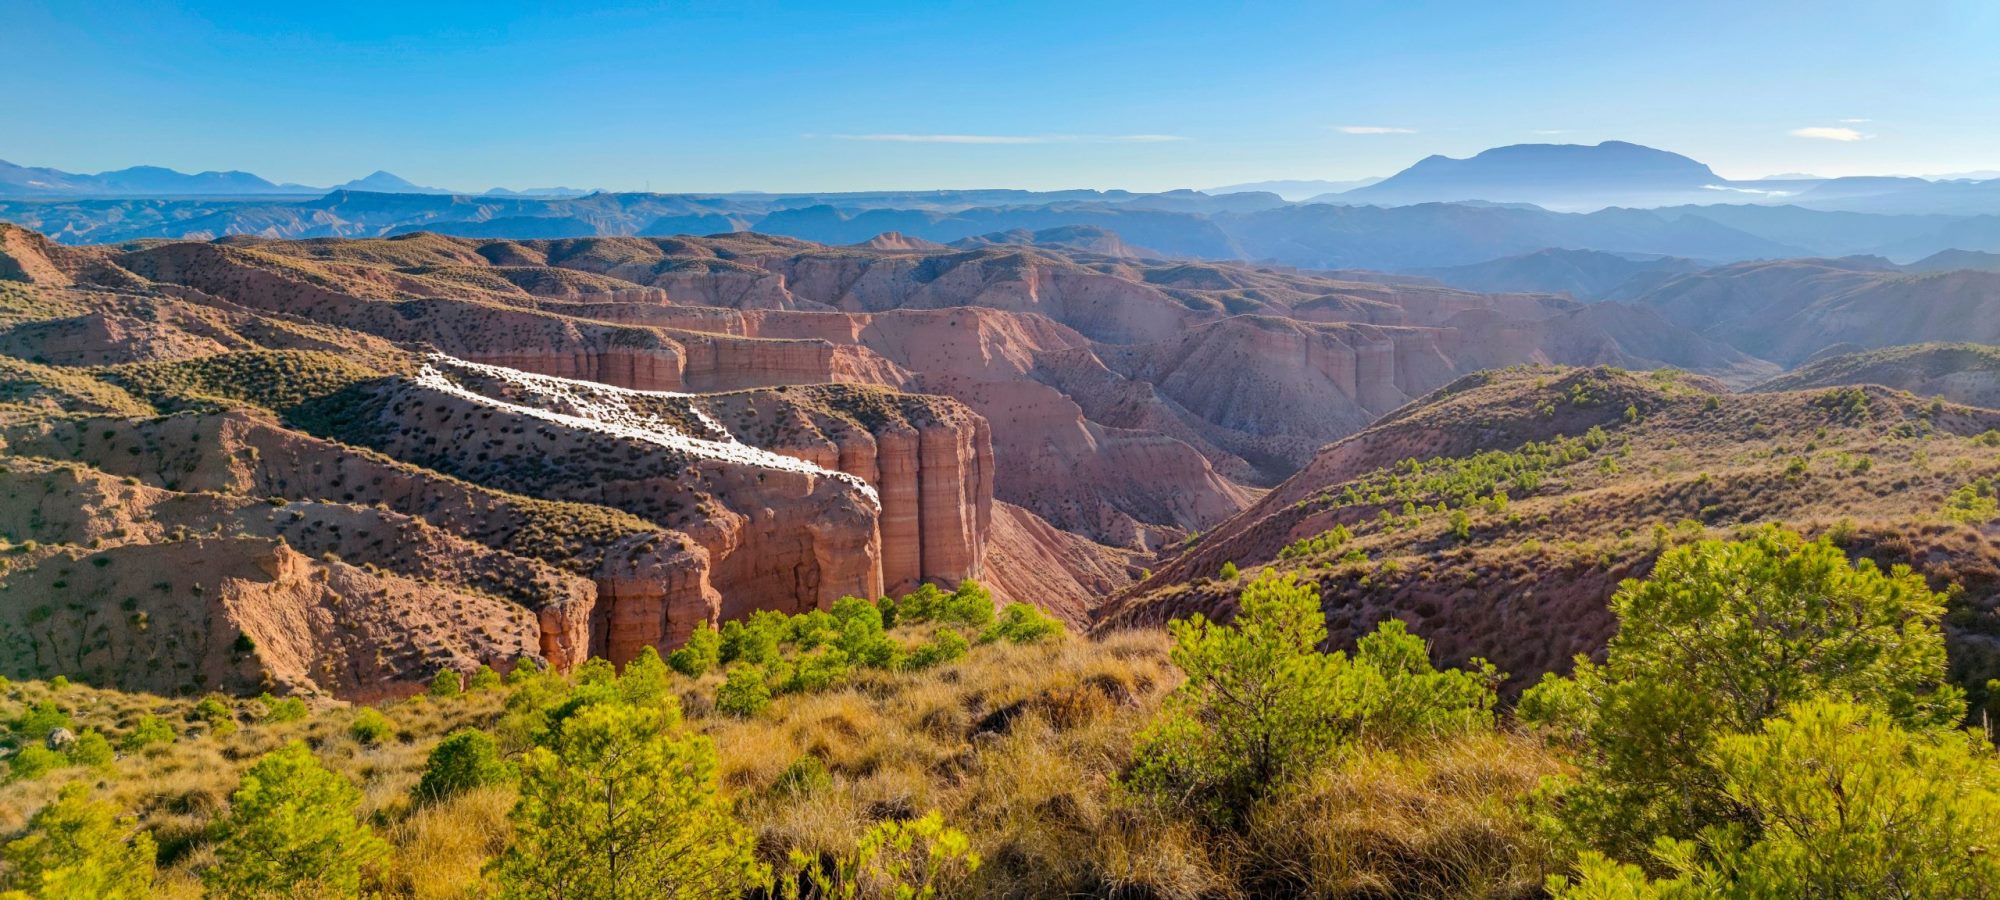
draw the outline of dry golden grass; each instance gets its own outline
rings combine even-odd
[[[1299,790],[1282,796],[1258,812],[1242,845],[1251,882],[1258,892],[1326,896],[1496,897],[1533,895],[1549,872],[1563,865],[1556,852],[1533,833],[1519,814],[1518,803],[1560,764],[1534,742],[1503,734],[1477,734],[1405,752],[1362,752],[1339,767],[1320,772]]]
[[[1178,678],[1162,632],[1125,631],[1093,639],[1068,637],[1034,645],[980,645],[961,661],[922,672],[856,671],[846,683],[820,694],[782,696],[755,718],[739,719],[708,711],[718,675],[675,680],[690,726],[715,739],[725,789],[757,836],[760,856],[782,870],[792,850],[839,853],[876,822],[937,811],[968,835],[986,862],[967,886],[969,895],[1003,897],[1069,896],[1248,897],[1280,892],[1340,896],[1516,896],[1538,884],[1551,863],[1514,810],[1537,779],[1559,767],[1534,741],[1498,733],[1424,745],[1402,754],[1357,750],[1307,783],[1271,798],[1243,834],[1215,834],[1120,788],[1135,739]],[[253,722],[250,701],[235,733],[219,737],[188,721],[193,703],[73,686],[54,693],[45,682],[23,682],[4,692],[6,718],[53,694],[85,726],[116,732],[147,712],[166,716],[185,732],[176,743],[126,755],[105,772],[64,769],[42,779],[0,785],[0,830],[14,831],[67,780],[82,778],[157,834],[162,850],[161,894],[199,897],[198,870],[211,859],[206,837],[245,768],[260,755],[296,738],[306,740],[325,763],[363,789],[362,814],[394,848],[374,882],[384,897],[453,898],[491,893],[479,869],[509,841],[512,787],[486,788],[422,808],[408,800],[430,749],[448,731],[466,725],[495,729],[510,752],[521,742],[501,727],[506,691],[382,706],[396,733],[376,746],[363,746],[348,731],[358,708],[328,705],[300,723]],[[816,758],[823,776],[787,774],[804,757]]]
[[[482,878],[481,866],[504,850],[514,833],[508,816],[516,798],[512,787],[489,787],[474,790],[437,804],[426,806],[388,828],[384,834],[395,849],[382,887],[387,895],[435,900],[479,895],[488,886]]]

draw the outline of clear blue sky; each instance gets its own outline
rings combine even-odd
[[[1343,178],[1388,174],[1431,152],[1459,156],[1511,142],[1629,140],[1688,154],[1735,178],[1798,170],[1828,175],[2000,169],[2000,2],[1981,0],[1874,2],[1587,2],[1335,3],[892,2],[572,4],[553,2],[222,2],[215,0],[0,0],[0,160],[89,172],[138,164],[251,171],[274,180],[326,185],[385,168],[417,182],[461,189],[557,185],[685,191],[976,187],[1168,189],[1274,178]]]

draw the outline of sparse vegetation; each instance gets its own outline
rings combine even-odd
[[[1982,737],[1957,730],[1964,700],[1945,683],[1940,598],[1909,572],[1850,562],[1834,544],[1772,530],[1734,540],[1671,544],[1650,578],[1626,582],[1611,603],[1620,625],[1607,659],[1533,687],[1512,714],[1499,711],[1493,667],[1436,668],[1430,648],[1399,621],[1383,622],[1348,653],[1322,651],[1326,620],[1310,583],[1266,571],[1253,578],[1233,622],[1177,622],[1171,647],[1144,631],[1083,638],[1042,627],[1025,610],[1003,610],[974,645],[960,625],[939,622],[945,591],[906,605],[843,601],[834,612],[764,618],[716,636],[735,668],[686,674],[647,653],[617,671],[596,661],[566,676],[520,667],[503,687],[389,706],[408,736],[391,740],[382,710],[334,711],[159,744],[81,779],[46,770],[0,789],[0,813],[36,834],[32,810],[105,822],[127,802],[139,818],[87,852],[43,850],[32,865],[9,854],[9,879],[48,864],[119,872],[158,891],[184,890],[197,877],[219,893],[281,892],[607,896],[641,887],[685,896],[778,893],[936,896],[1101,893],[1108,882],[1159,892],[1274,894],[1506,895],[1625,896],[1686,889],[1761,896],[1838,894],[1854,875],[1918,885],[1917,896],[1994,881],[1985,855],[1960,852],[1996,825],[2000,761]],[[963,656],[919,666],[849,664],[842,676],[734,708],[728,682],[763,683],[769,671],[814,671],[813,654],[888,644],[890,660],[927,644],[923,630],[958,636]],[[60,694],[84,713],[66,715],[47,682],[15,682],[11,723],[34,729],[64,721],[93,734],[139,697],[74,685]],[[234,777],[231,755],[248,765],[230,803],[190,809],[189,792],[219,798]],[[152,710],[161,721],[223,703],[211,699]],[[886,608],[930,613],[887,628]],[[606,819],[607,801],[643,815]]]

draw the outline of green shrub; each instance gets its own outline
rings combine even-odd
[[[945,595],[936,585],[926,582],[899,598],[884,598],[878,602],[878,608],[883,615],[885,627],[892,627],[927,623],[933,621]]]
[[[1169,657],[1187,675],[1139,738],[1128,784],[1140,792],[1186,808],[1213,826],[1235,826],[1256,801],[1329,761],[1343,743],[1358,738],[1389,742],[1421,734],[1489,724],[1497,675],[1483,662],[1476,673],[1437,672],[1429,663],[1425,646],[1393,619],[1364,641],[1354,660],[1317,650],[1328,633],[1315,586],[1267,571],[1245,588],[1235,620],[1225,627],[1198,615],[1172,623],[1175,645]]]
[[[945,825],[940,813],[933,811],[919,818],[879,822],[861,835],[852,849],[835,857],[830,866],[821,864],[820,858],[794,850],[790,860],[795,873],[792,882],[810,882],[813,896],[833,898],[889,897],[915,900],[962,894],[965,881],[982,866],[982,858],[971,849],[970,840],[963,832]]]
[[[303,742],[295,741],[259,759],[244,773],[241,784],[231,798],[231,812],[218,828],[214,864],[203,872],[203,881],[213,893],[233,897],[282,896],[353,896],[359,893],[362,869],[386,857],[389,848],[356,817],[362,794],[343,777],[324,768]]]
[[[973,579],[966,579],[947,597],[937,619],[942,622],[976,630],[985,628],[994,621],[996,609],[992,595]]]
[[[43,744],[38,742],[25,745],[8,760],[9,767],[8,776],[9,781],[24,781],[36,779],[49,772],[67,765],[70,761],[61,753],[48,748]]]
[[[792,665],[789,678],[783,681],[779,693],[813,693],[825,690],[845,680],[850,668],[847,654],[836,647],[824,647],[801,655]]]
[[[789,643],[802,650],[815,649],[837,640],[840,633],[841,621],[825,610],[812,610],[789,617],[789,634],[781,636],[780,644]]]
[[[932,639],[912,650],[903,661],[904,668],[911,670],[923,670],[945,663],[955,661],[965,656],[971,644],[958,629],[947,626],[939,626],[934,630]]]
[[[524,684],[538,677],[542,674],[539,662],[532,657],[523,656],[515,661],[506,676],[505,680],[507,685],[512,686]]]
[[[1343,525],[1338,525],[1312,537],[1293,542],[1280,550],[1278,556],[1281,561],[1315,556],[1336,551],[1353,538],[1352,530]]]
[[[699,677],[720,663],[721,655],[721,635],[710,623],[703,621],[696,626],[683,646],[671,652],[665,661],[673,670],[689,677]]]
[[[310,712],[303,699],[296,697],[276,698],[267,693],[262,695],[258,699],[265,709],[263,720],[270,723],[281,723],[304,720]]]
[[[1032,643],[1059,636],[1065,632],[1062,622],[1027,604],[1012,603],[1003,608],[996,622],[982,633],[979,639],[982,644],[1002,639],[1017,644]]]
[[[626,702],[638,705],[654,705],[664,702],[670,695],[670,672],[655,646],[648,645],[643,647],[637,656],[626,664],[618,683],[619,690]]]
[[[467,680],[467,690],[471,692],[484,692],[500,688],[503,684],[503,680],[499,673],[489,665],[481,664]]]
[[[1484,659],[1472,658],[1469,670],[1456,669],[1438,670],[1431,664],[1428,643],[1408,632],[1405,622],[1393,619],[1382,621],[1375,632],[1361,638],[1349,668],[1365,688],[1358,736],[1376,742],[1397,742],[1419,737],[1457,733],[1492,728],[1497,686],[1505,677]]]
[[[33,704],[10,724],[10,729],[23,741],[41,741],[50,733],[59,728],[74,729],[74,724],[69,715],[51,700],[42,700]]]
[[[147,714],[140,717],[131,730],[120,740],[120,748],[127,752],[135,752],[150,746],[162,744],[170,744],[175,741],[177,736],[171,724],[158,716]]]
[[[1551,892],[1559,897],[1991,897],[2000,886],[2000,858],[1982,850],[2000,828],[2000,765],[1984,741],[1959,730],[1911,732],[1880,710],[1819,698],[1793,705],[1752,734],[1724,735],[1709,753],[1724,792],[1738,804],[1736,823],[1654,846],[1649,861],[1666,870],[1661,881],[1649,881],[1644,870],[1590,852],[1582,858],[1580,884],[1552,878]]]
[[[601,657],[590,657],[576,667],[571,677],[578,686],[610,686],[616,684],[618,677],[617,669],[610,661]]]
[[[348,730],[349,735],[358,742],[367,746],[379,745],[393,735],[394,729],[384,714],[374,707],[361,707],[350,722]]]
[[[952,592],[946,593],[928,582],[883,609],[885,624],[920,624],[938,622],[958,625],[965,628],[980,629],[992,623],[995,613],[992,595],[974,580],[966,579]]]
[[[521,762],[520,798],[512,814],[516,842],[489,867],[506,898],[733,897],[768,879],[768,871],[756,861],[753,834],[732,816],[728,800],[720,794],[715,751],[707,738],[683,732],[674,705],[645,709],[616,704],[596,704],[580,711],[544,744],[530,749]]]
[[[729,667],[725,682],[717,688],[715,700],[716,709],[726,714],[741,717],[754,716],[769,706],[772,699],[772,691],[763,668],[747,663],[738,663]]]
[[[208,725],[211,734],[218,737],[225,737],[233,733],[237,728],[235,711],[223,698],[211,694],[198,702],[193,711],[196,718]]]
[[[149,832],[135,832],[130,822],[119,820],[111,804],[89,801],[86,785],[74,782],[63,787],[56,800],[36,811],[23,835],[0,848],[0,858],[8,865],[0,878],[0,888],[18,890],[23,898],[92,898],[96,900],[142,900],[151,896],[155,867],[155,844]]]
[[[1226,561],[1220,569],[1219,577],[1223,580],[1237,580],[1240,576],[1240,569],[1234,561]]]
[[[2000,518],[2000,491],[1993,478],[1985,478],[1960,488],[1949,496],[1942,511],[1942,515],[1949,520],[1972,525],[1980,525]]]
[[[839,622],[840,632],[834,643],[856,665],[878,668],[893,668],[901,654],[901,647],[887,635],[883,612],[870,602],[859,598],[845,597],[834,605],[832,615]]]
[[[74,765],[98,768],[109,766],[115,761],[116,755],[111,743],[105,735],[93,729],[87,729],[78,735],[75,742],[68,750],[68,760]]]
[[[505,782],[511,778],[512,772],[501,759],[498,746],[493,737],[478,729],[461,728],[448,735],[434,747],[428,757],[423,774],[414,794],[420,803],[435,803],[476,788]]]
[[[1701,541],[1664,553],[1647,581],[1626,581],[1611,602],[1620,624],[1601,666],[1579,658],[1573,683],[1551,678],[1526,693],[1521,707],[1541,720],[1584,735],[1583,771],[1575,783],[1553,786],[1551,824],[1567,840],[1626,862],[1647,861],[1658,838],[1693,840],[1705,829],[1739,820],[1739,809],[1708,751],[1720,736],[1754,733],[1789,704],[1823,698],[1866,705],[1917,731],[1949,727],[1964,714],[1963,695],[1944,683],[1946,658],[1938,624],[1944,600],[1903,566],[1884,574],[1868,559],[1852,564],[1830,541],[1807,542],[1794,533],[1768,528],[1747,541]]]
[[[433,699],[448,699],[458,697],[464,692],[462,678],[456,669],[444,668],[439,670],[428,684],[426,694]]]
[[[779,645],[791,631],[788,619],[781,613],[761,611],[753,614],[748,621],[733,620],[724,624],[719,640],[719,662],[723,664],[741,662],[757,665],[765,665],[777,659]]]

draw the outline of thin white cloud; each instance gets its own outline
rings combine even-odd
[[[878,142],[969,144],[1032,144],[1049,142],[1050,138],[1043,136],[970,135],[954,134],[904,134],[888,133],[884,134],[835,135],[831,137],[840,140]]]
[[[1867,118],[1844,118],[1837,121],[1844,124],[1863,124],[1870,123],[1874,120]]]
[[[1348,126],[1339,126],[1338,130],[1344,133],[1354,135],[1377,135],[1400,134],[1412,134],[1417,133],[1415,129],[1399,127],[1350,125]]]
[[[1851,142],[1864,140],[1873,137],[1851,128],[1841,127],[1804,127],[1791,130],[1789,134],[1796,137],[1844,142]]]
[[[1568,129],[1537,129],[1532,131],[1532,134],[1548,136],[1559,135],[1568,133]]]
[[[1160,134],[1104,135],[995,135],[879,133],[875,134],[838,134],[829,136],[837,140],[873,142],[1006,145],[1065,143],[1163,143],[1189,140],[1183,136]]]

